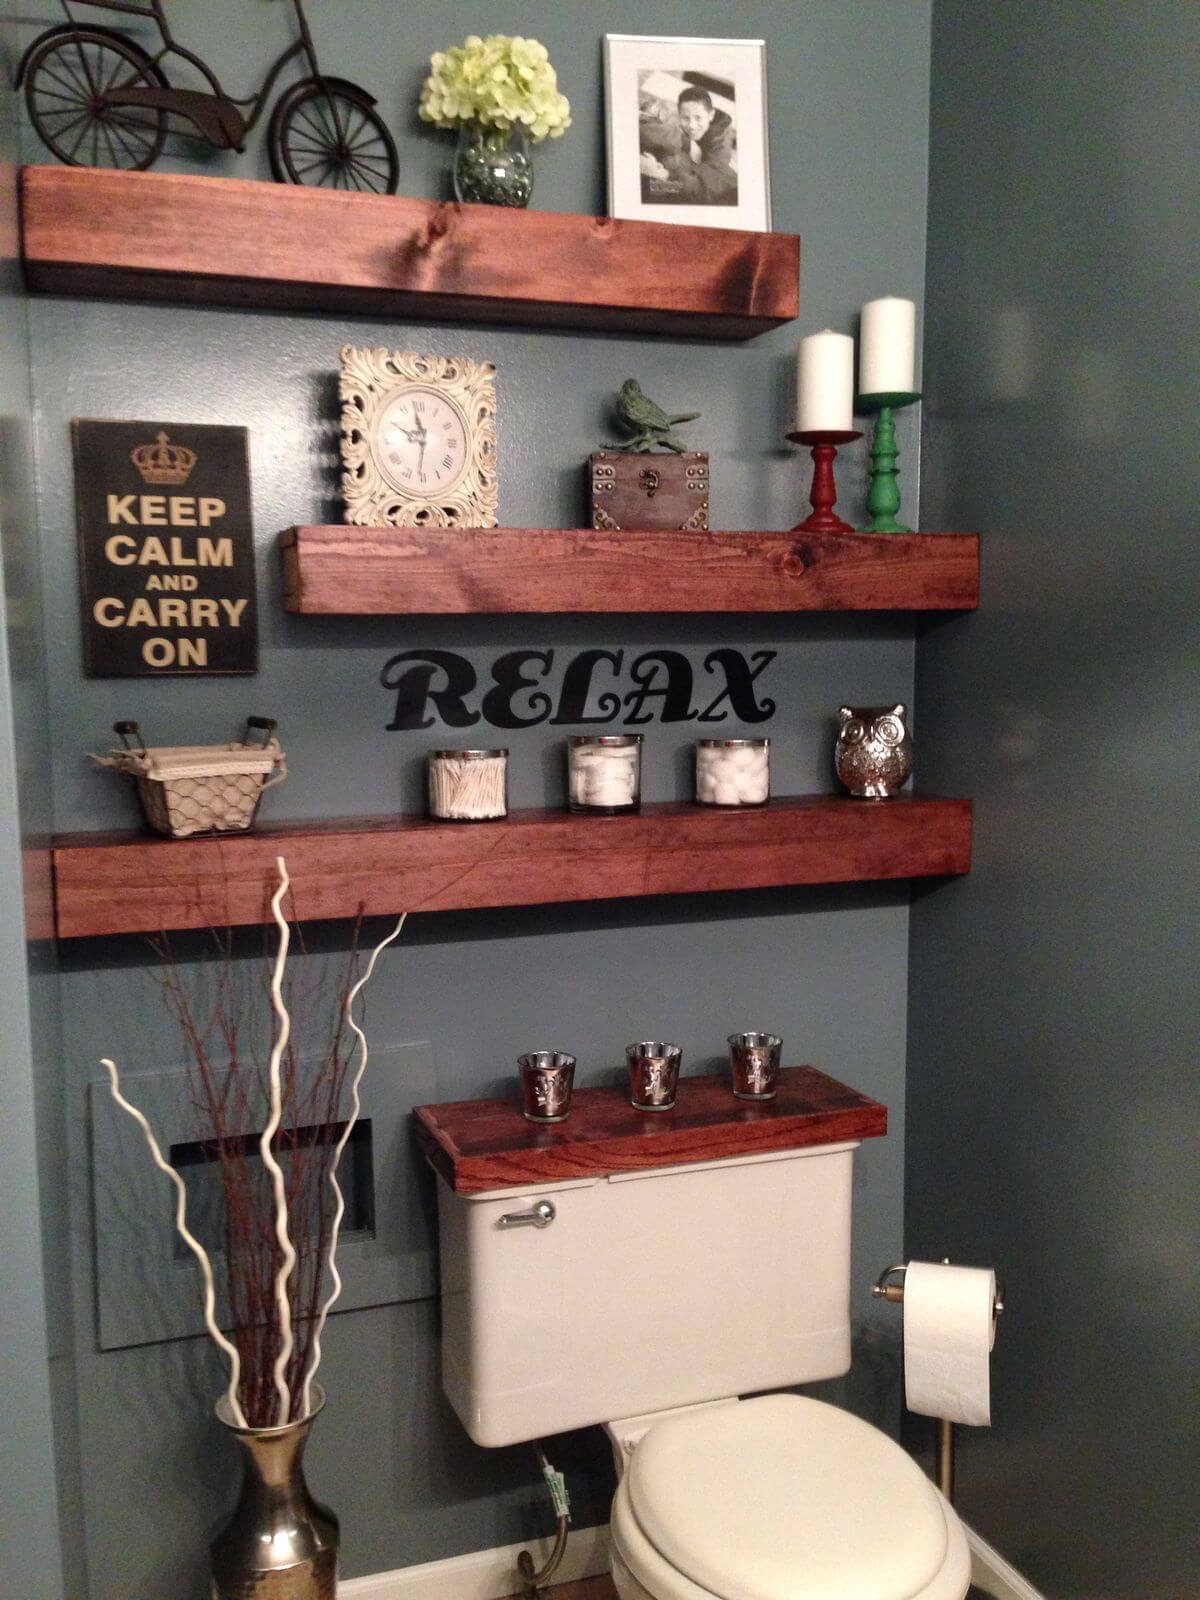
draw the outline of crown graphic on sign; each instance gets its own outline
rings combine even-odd
[[[198,459],[197,453],[183,445],[171,443],[165,431],[159,431],[155,442],[139,445],[130,452],[130,459],[146,483],[157,485],[181,485],[186,483]]]

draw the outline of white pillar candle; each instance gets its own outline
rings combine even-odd
[[[915,305],[913,301],[896,297],[884,297],[865,304],[861,310],[859,393],[863,395],[885,393],[910,393],[914,391],[915,353]]]
[[[852,430],[853,384],[853,340],[848,336],[827,329],[800,340],[797,373],[797,431],[848,431]]]

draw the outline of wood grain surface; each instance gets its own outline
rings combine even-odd
[[[346,311],[384,316],[626,330],[742,340],[797,317],[800,243],[797,236],[608,219],[180,174],[32,166],[22,170],[25,282],[36,291],[196,303]]]
[[[47,838],[28,836],[22,842],[21,854],[25,927],[27,941],[40,941],[54,939],[56,931],[55,926],[51,840]]]
[[[631,531],[520,529],[460,530],[301,526],[280,536],[286,610],[307,614],[360,615],[623,612],[772,612],[842,610],[969,610],[978,605],[979,565],[978,536],[972,533],[883,534],[835,533]]]
[[[725,1074],[680,1079],[676,1107],[670,1112],[635,1111],[625,1089],[604,1087],[576,1090],[567,1122],[550,1126],[531,1124],[521,1114],[515,1088],[513,1098],[464,1101],[415,1108],[417,1137],[433,1166],[456,1192],[466,1194],[552,1181],[592,1177],[881,1136],[887,1132],[887,1107],[808,1066],[781,1068],[776,1099],[758,1104],[735,1100]]]
[[[830,794],[777,798],[761,808],[730,810],[678,802],[645,805],[639,813],[606,817],[537,810],[515,811],[504,821],[467,824],[394,817],[261,824],[251,833],[171,841],[142,833],[59,835],[52,848],[57,932],[60,938],[261,923],[267,920],[277,855],[285,855],[292,882],[291,914],[301,920],[443,910],[966,873],[970,867],[971,805],[968,800],[909,796],[873,803]]]

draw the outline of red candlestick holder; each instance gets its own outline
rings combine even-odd
[[[810,446],[814,464],[810,498],[812,509],[810,514],[791,531],[835,532],[853,531],[851,524],[838,517],[833,510],[837,498],[834,464],[838,446],[859,439],[863,434],[858,430],[803,430],[786,434],[787,440]]]

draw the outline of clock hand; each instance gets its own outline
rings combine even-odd
[[[417,470],[419,475],[423,478],[424,474],[423,462],[425,449],[428,441],[428,436],[423,422],[418,422],[417,427],[410,436],[411,440],[419,446],[419,456]]]

